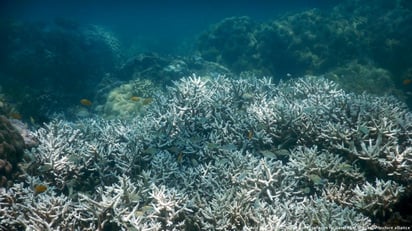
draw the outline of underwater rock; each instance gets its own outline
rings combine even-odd
[[[257,64],[256,48],[257,42],[255,36],[255,32],[259,25],[253,21],[248,17],[230,17],[232,18],[227,18],[213,26],[213,27],[199,36],[197,49],[205,60],[219,63],[228,67],[236,73],[240,73],[242,71],[248,70]]]
[[[154,53],[141,53],[130,59],[124,64],[120,68],[117,75],[120,80],[148,79],[154,83],[163,85],[166,84],[170,84],[174,81],[178,80],[181,76],[187,76],[193,73],[197,73],[203,75],[232,75],[229,69],[222,65],[215,62],[208,61],[204,59],[199,55],[195,55],[187,57],[182,57],[164,56]]]
[[[171,60],[170,60],[155,53],[140,53],[131,58],[124,63],[120,68],[118,72],[118,77],[123,80],[127,80],[139,78],[149,78],[157,81],[161,81],[162,79],[161,73],[164,67],[166,67]]]
[[[21,99],[20,103],[21,113],[30,115],[37,118],[44,117],[44,115],[49,114],[66,109],[76,99],[80,96],[91,95],[95,85],[105,73],[114,72],[120,62],[120,44],[114,34],[102,27],[93,25],[80,25],[68,26],[60,20],[56,20],[55,24],[49,23],[36,23],[8,21],[0,24],[0,34],[6,35],[0,44],[0,53],[3,89],[14,99]]]
[[[289,72],[295,76],[306,74],[321,74],[356,60],[363,64],[375,63],[377,67],[387,69],[393,76],[399,76],[412,66],[410,47],[412,31],[410,25],[412,21],[411,14],[411,9],[405,8],[399,3],[376,0],[373,5],[365,5],[358,1],[346,1],[327,12],[317,9],[312,9],[299,12],[287,13],[267,22],[257,23],[246,17],[237,17],[227,18],[216,24],[199,36],[198,40],[197,49],[205,60],[216,62],[227,67],[236,73],[257,69],[267,75],[284,76]]]
[[[17,164],[21,161],[24,154],[23,150],[25,146],[24,141],[17,129],[16,130],[6,117],[0,115],[0,172],[1,182],[0,187],[4,186],[4,183],[11,177],[11,173],[17,168]]]

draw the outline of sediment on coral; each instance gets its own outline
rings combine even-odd
[[[401,197],[410,194],[412,151],[412,114],[403,103],[392,97],[379,97],[366,94],[357,95],[343,91],[336,83],[321,77],[309,76],[275,84],[268,78],[229,79],[225,77],[207,78],[192,75],[177,81],[164,92],[155,95],[145,114],[130,120],[108,120],[97,117],[70,122],[56,119],[33,132],[39,141],[39,146],[25,152],[33,158],[20,178],[25,180],[10,187],[1,189],[0,200],[0,229],[51,230],[55,229],[96,230],[110,229],[118,230],[286,230],[323,229],[333,227],[355,227],[359,230],[367,230],[373,224],[382,224]]]

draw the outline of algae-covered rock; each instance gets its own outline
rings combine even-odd
[[[198,42],[198,49],[204,59],[209,61],[216,62],[227,66],[234,71],[238,73],[242,71],[249,70],[256,62],[256,46],[257,42],[255,36],[255,32],[259,25],[253,21],[248,17],[231,17],[224,20],[213,26],[199,37]]]
[[[312,9],[299,12],[286,13],[266,22],[257,23],[246,17],[239,17],[227,18],[216,24],[199,36],[197,48],[203,58],[226,66],[237,73],[254,69],[262,71],[263,73],[279,77],[292,75],[297,76],[305,74],[322,74],[356,60],[363,65],[368,65],[372,63],[378,67],[388,70],[395,79],[408,69],[412,65],[410,48],[412,15],[410,7],[406,7],[404,1],[389,1],[377,0],[372,4],[365,4],[361,1],[345,1],[329,10]]]

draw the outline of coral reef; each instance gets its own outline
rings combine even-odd
[[[354,92],[360,94],[365,91],[372,94],[379,95],[391,94],[392,95],[403,96],[396,87],[393,81],[393,77],[390,72],[382,68],[378,68],[372,65],[363,65],[356,62],[352,62],[333,69],[329,72],[325,74],[325,77],[339,83],[342,88],[349,92]]]
[[[364,79],[356,80],[354,84],[358,84],[358,88],[364,87],[361,91],[381,92],[390,93],[394,90],[394,86],[402,83],[401,75],[412,66],[410,48],[411,32],[411,8],[406,6],[406,1],[389,2],[382,0],[374,0],[372,4],[366,5],[361,1],[355,0],[353,1],[343,1],[328,12],[318,9],[312,9],[299,12],[286,13],[266,22],[258,23],[247,17],[237,17],[227,18],[209,28],[199,36],[196,48],[205,60],[217,62],[228,67],[232,71],[238,74],[244,71],[258,70],[264,74],[274,76],[280,79],[289,76],[300,76],[306,74],[318,75],[337,70],[337,74],[342,72],[341,66],[358,68],[353,63],[368,67],[372,66],[376,71],[390,77],[390,88],[386,85],[381,85],[385,80],[376,75],[378,81],[369,86],[364,85]],[[345,78],[344,82],[351,82]]]
[[[199,36],[198,41],[198,49],[204,59],[222,64],[229,67],[234,71],[238,73],[243,70],[248,70],[257,65],[258,57],[256,54],[256,44],[257,46],[256,29],[258,28],[258,24],[254,22],[248,17],[230,17],[232,18],[227,18],[218,23]]]
[[[6,117],[0,115],[0,187],[6,186],[8,180],[10,180],[13,171],[17,170],[17,164],[22,161],[25,145],[24,141],[19,132],[9,121]]]
[[[134,79],[125,84],[120,85],[120,86],[113,89],[108,93],[106,101],[103,105],[97,107],[96,109],[97,111],[102,110],[104,116],[108,118],[115,118],[128,119],[136,117],[141,115],[145,112],[145,108],[152,102],[154,94],[160,90],[159,87],[155,86],[153,82],[149,80]]]
[[[187,57],[175,57],[170,55],[164,56],[154,53],[140,53],[127,60],[119,69],[117,73],[118,78],[124,80],[145,79],[149,79],[154,82],[163,85],[168,85],[177,80],[182,76],[186,76],[194,73],[198,73],[204,75],[218,75],[213,73],[231,75],[231,72],[225,67],[214,62],[207,61],[199,55],[194,55]]]
[[[24,143],[24,147],[25,149],[29,149],[38,145],[38,142],[28,127],[28,125],[24,123],[20,120],[14,119],[9,119],[9,121],[14,128],[18,131],[20,135],[23,139]]]
[[[6,35],[1,38],[0,45],[1,52],[0,57],[0,65],[3,89],[9,97],[20,102],[18,109],[21,113],[41,121],[43,116],[49,116],[53,113],[66,108],[74,102],[78,102],[78,98],[91,97],[96,83],[107,73],[114,72],[121,60],[120,49],[120,43],[112,33],[102,27],[94,25],[82,25],[62,19],[57,19],[52,23],[38,23],[20,22],[3,20],[0,24],[0,33]]]
[[[108,76],[104,78],[98,88],[98,92],[95,98],[98,103],[93,106],[93,109],[107,118],[113,118],[130,119],[145,113],[147,105],[150,104],[157,92],[163,90],[166,86],[171,84],[182,76],[188,75],[192,73],[199,73],[206,77],[213,78],[221,74],[226,74],[228,77],[233,75],[228,69],[216,63],[207,61],[196,55],[182,58],[169,56],[163,57],[154,53],[146,53],[144,54],[139,54],[129,60],[122,66],[114,77]],[[130,80],[127,82],[122,82],[119,80]]]
[[[405,105],[394,98],[348,93],[340,89],[336,83],[321,77],[309,76],[275,84],[268,78],[231,79],[222,76],[215,78],[203,78],[193,75],[180,80],[163,92],[158,92],[144,115],[125,121],[91,118],[70,122],[56,119],[33,132],[40,144],[25,153],[32,158],[22,169],[21,181],[8,188],[0,188],[0,228],[6,230],[228,230],[273,230],[346,229],[368,230],[375,225],[382,225],[391,215],[401,198],[411,194],[412,130],[412,115]]]

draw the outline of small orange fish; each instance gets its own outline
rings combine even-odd
[[[140,101],[140,97],[136,96],[133,96],[129,99],[136,102]]]
[[[143,99],[143,100],[142,104],[145,105],[147,105],[153,102],[153,98],[147,98]]]
[[[42,184],[39,184],[35,186],[34,189],[34,193],[35,195],[45,192],[48,188],[47,186]]]
[[[87,106],[88,107],[92,105],[92,102],[89,100],[84,98],[80,100],[80,104],[84,105],[82,106]]]
[[[412,83],[412,79],[404,79],[402,82],[403,85],[408,85]]]

